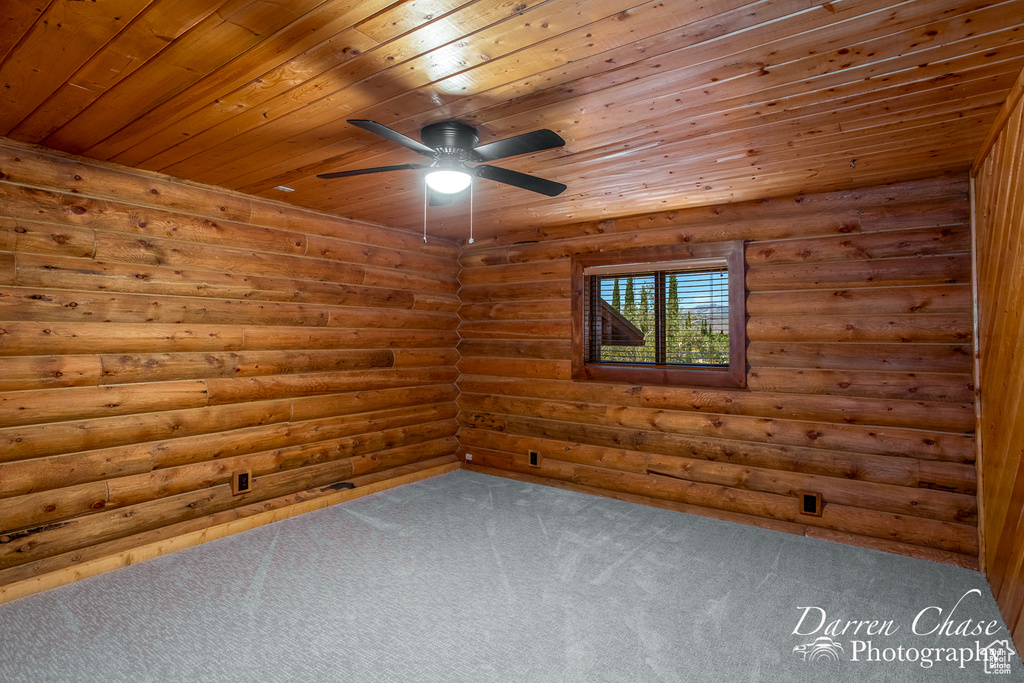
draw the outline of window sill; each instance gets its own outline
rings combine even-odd
[[[579,381],[592,381],[621,382],[638,385],[664,385],[727,388],[746,388],[746,375],[745,368],[741,371],[729,368],[702,368],[698,369],[663,366],[617,364],[596,364],[590,363],[573,370],[573,379]]]

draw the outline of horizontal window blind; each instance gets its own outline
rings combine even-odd
[[[584,337],[585,361],[591,363],[615,363],[709,367],[727,367],[729,362],[729,308],[728,267],[723,263],[705,263],[696,268],[679,268],[680,262],[671,262],[672,269],[663,269],[663,264],[633,264],[633,272],[622,272],[622,267],[585,270]]]

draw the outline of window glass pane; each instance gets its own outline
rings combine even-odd
[[[653,273],[640,273],[626,276],[596,276],[600,283],[600,332],[601,362],[655,363],[656,346],[655,323],[655,277]]]
[[[729,356],[728,272],[725,267],[718,269],[673,272],[666,276],[666,363],[673,364],[728,365]]]

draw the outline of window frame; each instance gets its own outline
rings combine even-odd
[[[741,239],[723,242],[669,245],[573,255],[571,267],[572,327],[572,379],[578,381],[601,381],[651,385],[681,385],[724,388],[746,388],[746,297],[744,243]],[[723,258],[727,264],[728,282],[730,352],[728,367],[702,367],[669,365],[585,362],[584,295],[588,280],[583,271],[588,267],[637,264],[637,272],[659,270],[659,263],[671,264],[678,268],[680,261],[700,261]],[[700,268],[700,263],[694,263],[695,270]]]

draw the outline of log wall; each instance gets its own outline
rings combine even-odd
[[[480,242],[461,253],[459,444],[474,468],[791,532],[976,567],[978,551],[975,457],[971,271],[968,180],[966,174],[861,190],[711,207],[529,231]],[[708,242],[747,239],[747,390],[607,384],[570,381],[570,261],[572,254],[653,245]],[[821,518],[798,514],[797,491],[820,492],[825,504]],[[540,468],[528,465],[529,450],[541,453]]]
[[[456,461],[457,246],[371,225],[346,221],[278,203],[68,156],[0,139],[0,587],[166,539],[182,537],[302,500],[336,494],[342,481],[365,487]],[[230,476],[241,469],[253,473],[252,493],[232,496]]]
[[[1024,313],[1024,122],[1024,76],[1023,72],[989,137],[992,146],[986,145],[974,168],[974,202],[979,344],[979,422],[982,528],[985,572],[1019,651],[1024,645],[1024,538],[1024,471],[1021,445],[1024,438],[1024,420],[1020,419],[1024,394],[1024,359],[1020,356],[1024,341],[1021,324]]]

